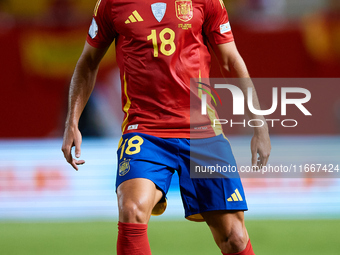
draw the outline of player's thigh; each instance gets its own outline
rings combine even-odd
[[[222,210],[220,211],[215,211],[203,212],[202,215],[204,219],[207,223],[210,228],[216,242],[220,242],[224,241],[229,238],[237,238],[246,243],[249,238],[244,222],[244,211],[228,211]]]
[[[237,171],[216,172],[216,175],[212,174],[207,171],[203,172],[196,172],[196,166],[222,166],[228,169],[237,169],[236,162],[231,149],[230,143],[222,134],[215,137],[191,140],[187,146],[183,141],[183,164],[181,164],[181,170],[179,173],[179,179],[182,198],[185,210],[185,216],[188,220],[199,221],[205,221],[200,213],[215,211],[244,211],[248,209],[242,184]],[[185,154],[190,156],[184,157]]]
[[[171,140],[165,140],[157,137],[139,133],[130,133],[124,135],[117,151],[118,161],[116,184],[118,198],[119,212],[119,219],[123,222],[137,222],[141,221],[145,223],[149,218],[153,207],[163,198],[161,202],[164,203],[166,194],[169,188],[171,180],[176,162],[174,155]]]
[[[155,184],[151,180],[142,178],[134,178],[126,181],[120,184],[117,189],[117,193],[119,212],[119,221],[123,222],[140,223],[147,223],[151,215],[152,208],[158,203],[158,201],[162,198],[163,194],[161,190],[157,189]]]

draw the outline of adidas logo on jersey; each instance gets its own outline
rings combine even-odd
[[[228,202],[239,201],[243,201],[243,199],[241,195],[238,190],[239,189],[235,189],[235,193],[232,194],[231,197],[230,196],[227,200]]]
[[[125,24],[127,24],[137,22],[142,22],[143,20],[143,19],[137,11],[138,10],[133,11],[132,13],[125,22]]]

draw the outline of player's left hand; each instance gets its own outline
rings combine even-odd
[[[262,129],[256,131],[251,141],[252,164],[252,166],[256,167],[260,169],[267,164],[269,157],[271,149],[271,144],[269,134],[267,129]]]
[[[79,160],[78,157],[79,158],[81,154],[81,150],[82,136],[78,128],[76,127],[71,127],[67,125],[66,126],[63,141],[62,150],[65,158],[68,163],[77,171],[78,171],[78,165],[82,165],[86,162],[83,160]],[[72,153],[72,147],[75,147],[75,156],[76,158],[73,158]]]

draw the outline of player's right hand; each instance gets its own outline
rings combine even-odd
[[[63,139],[62,150],[65,158],[68,163],[71,164],[74,169],[78,171],[78,165],[82,165],[86,162],[84,160],[80,160],[73,158],[72,153],[72,147],[76,146],[75,147],[75,158],[79,158],[81,154],[81,150],[82,136],[78,128],[76,127],[66,127],[65,130]]]

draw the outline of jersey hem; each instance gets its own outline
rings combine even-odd
[[[153,131],[148,131],[140,130],[142,131],[136,130],[131,130],[123,133],[123,135],[133,133],[140,133],[153,136],[160,138],[178,138],[193,139],[208,138],[215,137],[216,135],[214,131],[208,132],[200,132],[180,131],[182,130],[176,131],[172,130],[167,132],[163,130],[161,132]]]

